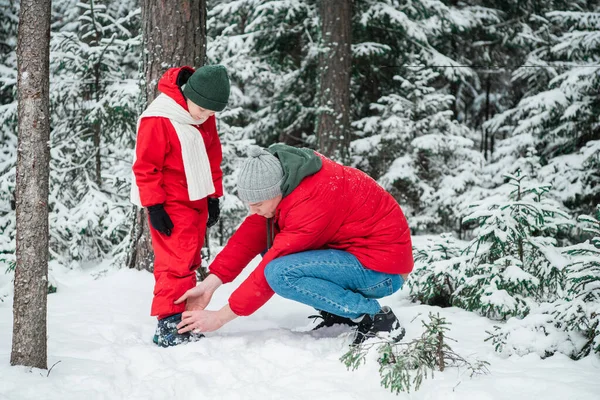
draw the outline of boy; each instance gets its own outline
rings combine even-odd
[[[230,83],[225,67],[218,65],[208,65],[195,70],[189,67],[172,68],[165,73],[158,83],[158,89],[161,93],[146,109],[138,121],[135,160],[133,167],[134,179],[131,192],[132,202],[148,209],[152,242],[155,257],[154,264],[155,287],[151,315],[159,318],[154,343],[166,347],[197,339],[202,336],[188,333],[178,334],[175,326],[181,321],[181,313],[186,309],[194,309],[193,301],[177,304],[173,302],[196,285],[195,271],[201,264],[200,250],[203,244],[206,228],[215,224],[219,217],[219,197],[223,194],[221,165],[222,151],[216,127],[215,112],[224,110],[230,94]]]

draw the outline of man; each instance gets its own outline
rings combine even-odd
[[[253,145],[248,149],[249,156],[238,176],[238,196],[250,205],[250,214],[210,266],[210,274],[207,279],[177,300],[176,304],[193,301],[197,308],[183,313],[183,319],[178,326],[180,333],[194,331],[211,332],[238,316],[248,316],[264,304],[275,293],[311,306],[338,320],[356,323],[355,346],[370,337],[386,335],[398,341],[405,332],[388,306],[382,308],[376,299],[390,295],[400,288],[413,267],[411,236],[406,220],[396,201],[370,177],[358,170],[340,165],[308,149],[299,149],[279,144],[265,150]],[[231,282],[251,260],[266,250],[258,266],[231,296],[227,305],[218,311],[204,311],[216,289],[223,283]]]
[[[195,71],[191,67],[170,68],[158,82],[158,89],[161,93],[147,108],[138,121],[135,161],[133,165],[134,178],[131,192],[132,202],[148,209],[152,242],[155,257],[154,264],[155,285],[151,311],[151,316],[157,316],[159,322],[153,342],[164,347],[178,344],[200,337],[189,333],[179,334],[176,327],[187,304],[174,304],[174,301],[196,285],[195,272],[201,263],[200,251],[203,244],[206,227],[214,225],[219,217],[219,202],[218,197],[222,196],[221,145],[216,127],[215,112],[224,110],[230,93],[230,85],[226,69],[219,65],[203,66]],[[193,308],[189,301],[187,307]]]

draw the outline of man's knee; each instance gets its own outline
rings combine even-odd
[[[268,264],[265,268],[264,274],[267,281],[270,287],[276,292],[280,291],[284,287],[286,276],[288,269],[288,265],[279,259],[275,259]]]

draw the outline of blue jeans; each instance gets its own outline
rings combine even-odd
[[[356,257],[345,251],[328,249],[326,250],[314,250],[283,256],[272,261],[265,267],[265,277],[271,288],[282,297],[297,301],[327,312],[340,316],[354,319],[366,314],[374,315],[382,308],[376,299],[391,295],[402,287],[404,280],[400,275],[388,274],[367,269],[363,267]]]

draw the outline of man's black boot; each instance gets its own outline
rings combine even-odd
[[[320,315],[313,315],[308,317],[316,319],[321,317],[322,321],[311,330],[315,331],[325,327],[330,327],[337,324],[351,326],[357,326],[358,323],[349,318],[343,317],[321,310],[317,310]]]
[[[354,340],[351,346],[357,346],[361,344],[367,339],[376,337],[396,342],[402,339],[405,334],[405,329],[400,324],[393,312],[389,307],[385,306],[372,317],[366,313],[358,324]]]

